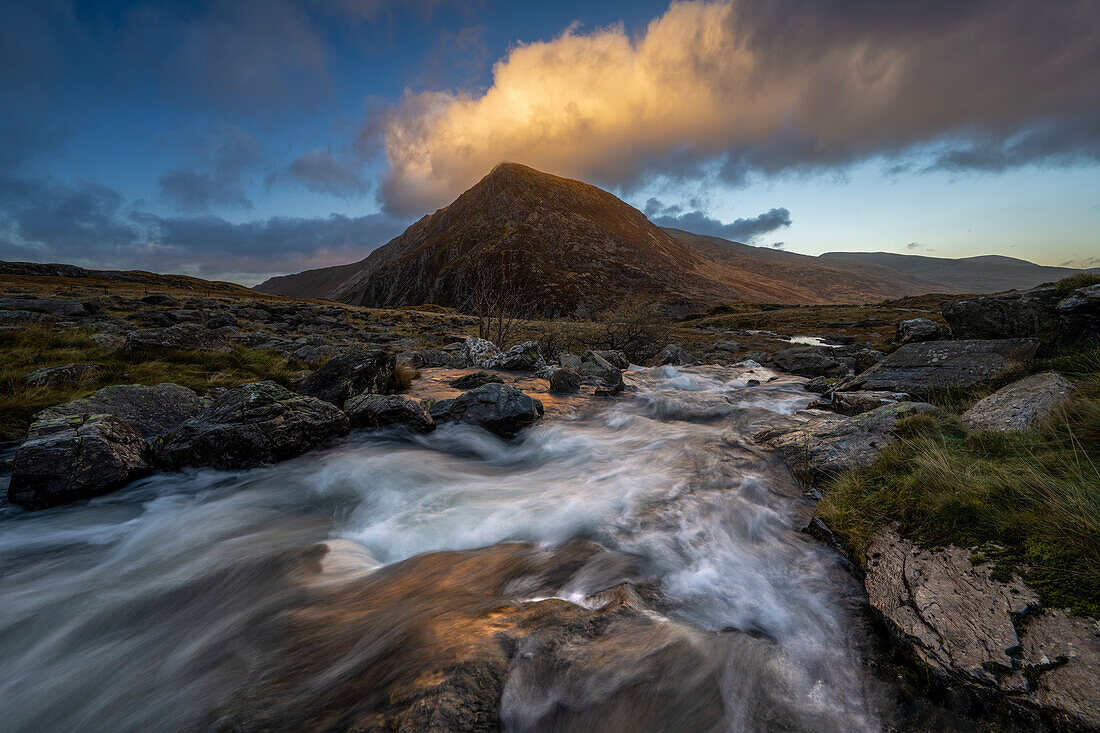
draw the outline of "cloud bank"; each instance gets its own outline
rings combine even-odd
[[[678,206],[666,206],[656,198],[650,198],[647,202],[644,213],[657,226],[681,229],[700,235],[714,236],[743,243],[750,242],[758,237],[789,226],[792,222],[790,213],[785,207],[774,208],[755,217],[747,218],[739,218],[729,223],[708,217],[700,210],[685,212]]]
[[[559,174],[627,189],[655,176],[692,179],[707,175],[742,184],[750,174],[811,170],[879,156],[900,156],[916,146],[935,147],[933,168],[995,170],[1028,163],[1100,160],[1100,13],[1094,0],[1035,3],[1028,0],[695,0],[675,3],[635,38],[618,26],[582,33],[570,30],[550,41],[519,45],[494,66],[492,85],[483,92],[431,92],[408,95],[380,126],[390,171],[380,191],[382,203],[395,212],[418,213],[448,202],[501,160],[514,160]]]

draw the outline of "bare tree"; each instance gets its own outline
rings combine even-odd
[[[533,293],[529,286],[530,276],[528,268],[521,266],[518,257],[505,255],[485,258],[468,266],[462,276],[459,292],[463,293],[463,308],[478,318],[478,336],[492,341],[503,349],[511,339],[520,321],[536,312],[538,306],[533,300]]]
[[[599,340],[602,348],[622,351],[632,362],[643,363],[654,356],[662,347],[667,337],[667,322],[661,316],[656,304],[640,302],[603,315],[598,319],[602,326],[602,334]]]

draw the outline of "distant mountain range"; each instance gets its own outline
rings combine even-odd
[[[683,312],[730,301],[815,304],[864,302],[929,293],[979,293],[1028,288],[1079,272],[1073,269],[1041,266],[1015,258],[992,256],[952,259],[884,253],[834,252],[815,257],[753,246],[654,225],[640,212],[606,191],[588,184],[543,173],[519,164],[503,163],[448,206],[425,217],[359,262],[272,278],[255,288],[260,292],[297,297],[324,297],[355,305],[390,307],[431,303],[462,308],[491,280],[523,289],[525,301],[541,314],[591,314],[640,300],[659,302],[668,312]]]

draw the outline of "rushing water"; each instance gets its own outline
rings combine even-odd
[[[645,574],[659,585],[672,618],[718,634],[713,654],[721,655],[723,730],[769,729],[772,722],[807,730],[877,730],[877,693],[862,664],[864,626],[855,619],[857,592],[834,553],[797,531],[805,523],[807,504],[788,477],[752,447],[748,435],[790,417],[811,399],[796,379],[767,382],[764,370],[666,367],[631,373],[636,393],[573,417],[545,422],[507,443],[473,427],[448,425],[425,437],[399,433],[358,433],[330,448],[272,467],[234,473],[198,471],[153,476],[114,494],[81,504],[32,514],[5,507],[0,525],[0,726],[11,731],[173,730],[194,728],[247,674],[248,630],[293,602],[287,577],[271,571],[273,557],[327,540],[334,549],[326,569],[335,584],[426,551],[477,548],[514,540],[554,546],[579,536],[642,559]],[[525,703],[506,693],[503,722],[512,729],[536,726]],[[577,580],[556,594],[576,600],[598,589]]]

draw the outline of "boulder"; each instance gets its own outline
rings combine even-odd
[[[76,319],[96,315],[102,310],[92,303],[72,299],[54,298],[0,298],[0,311],[26,311],[39,313],[64,319]]]
[[[430,368],[443,367],[452,367],[455,358],[450,354],[440,349],[424,348],[416,351],[423,363],[422,366]]]
[[[866,390],[905,392],[919,399],[924,399],[938,392],[953,388],[970,388],[990,381],[1010,371],[1021,367],[1034,357],[1039,341],[1035,339],[998,339],[994,340],[973,340],[912,343],[901,347],[872,367],[842,384],[838,389],[845,391]]]
[[[350,428],[348,418],[329,402],[311,397],[298,395],[270,381],[242,385],[228,390],[214,400],[197,416],[188,420],[154,442],[152,448],[156,464],[167,469],[176,469],[189,466],[230,470],[277,462],[297,456],[336,437],[347,434]]]
[[[818,394],[823,394],[828,393],[832,386],[826,377],[815,377],[807,382],[803,387],[806,391]]]
[[[935,550],[926,550],[899,536],[896,529],[889,527],[877,531],[867,552],[866,588],[869,602],[906,656],[944,682],[1029,713],[1037,712],[1060,728],[1075,730],[1100,730],[1100,696],[1096,695],[1100,669],[1100,624],[1093,618],[1069,617],[1057,609],[1041,609],[1036,594],[1016,578],[1008,582],[996,580],[992,561],[973,562],[973,550],[951,546]]]
[[[973,405],[962,417],[963,422],[973,429],[1006,432],[1026,430],[1050,414],[1060,405],[1069,399],[1073,391],[1073,384],[1057,373],[1047,372],[1027,377],[1002,388]]]
[[[171,296],[161,293],[154,293],[138,299],[142,302],[151,305],[160,307],[173,308],[179,307],[179,301]]]
[[[857,374],[865,371],[876,364],[884,358],[884,354],[878,350],[870,349],[861,349],[854,354],[852,364],[853,371]]]
[[[835,476],[850,468],[862,468],[871,464],[882,449],[894,440],[893,432],[901,417],[935,411],[932,405],[915,401],[884,405],[862,414],[852,417],[835,414],[820,414],[795,427],[783,427],[766,430],[756,434],[753,439],[768,448],[778,451],[784,458],[793,474],[805,483]]]
[[[198,324],[186,323],[166,327],[135,330],[128,334],[123,349],[128,352],[147,351],[176,350],[204,351],[219,353],[231,353],[232,348],[228,341],[219,333]]]
[[[9,310],[0,310],[0,328],[11,329],[20,329],[34,325],[47,325],[53,323],[55,318],[48,314],[31,311]]]
[[[365,393],[380,394],[392,392],[395,386],[394,372],[396,361],[392,354],[384,350],[354,347],[344,350],[331,358],[302,382],[296,390],[301,394],[324,400],[341,408],[349,398]]]
[[[431,416],[437,423],[456,422],[476,424],[502,437],[511,438],[522,429],[534,424],[543,414],[542,403],[513,387],[501,384],[488,384],[469,391],[454,399],[442,400],[433,404],[430,409]]]
[[[119,418],[135,428],[146,439],[168,432],[186,420],[199,414],[204,407],[204,401],[191,389],[172,383],[162,383],[155,385],[113,385],[102,388],[89,396],[47,408],[36,414],[35,421],[99,414],[108,414]]]
[[[1002,339],[1046,336],[1054,332],[1057,325],[1057,306],[1060,299],[1056,289],[1051,286],[1025,291],[986,296],[959,301],[947,301],[941,304],[941,311],[956,339]]]
[[[900,345],[911,343],[942,340],[950,337],[951,333],[950,329],[929,319],[923,318],[916,318],[899,322],[896,329],[895,342]]]
[[[29,387],[50,389],[57,388],[74,388],[84,381],[93,378],[104,371],[103,367],[95,364],[81,363],[72,363],[60,366],[38,369],[29,373],[24,377],[24,381]]]
[[[42,509],[104,494],[148,473],[150,468],[146,458],[146,443],[139,432],[123,420],[108,414],[58,416],[37,420],[32,425],[27,438],[19,445],[14,458],[8,492],[8,500],[29,509]]]
[[[452,387],[464,390],[476,388],[491,383],[504,384],[503,379],[498,375],[483,371],[479,371],[464,375],[452,380],[448,384]]]
[[[526,372],[535,371],[544,366],[545,362],[536,341],[528,341],[512,347],[505,351],[495,355],[486,363],[486,367],[508,371],[522,371]]]
[[[629,368],[630,363],[624,352],[620,350],[606,349],[608,350],[594,350],[593,352],[617,368],[624,370]]]
[[[853,416],[864,413],[883,406],[891,405],[910,400],[910,396],[904,393],[877,391],[856,391],[854,392],[833,392],[828,399],[817,400],[808,407],[815,409],[823,409],[830,410],[842,415]]]
[[[581,383],[581,376],[576,370],[567,368],[558,368],[550,376],[549,381],[550,391],[558,393],[575,393],[579,392]]]
[[[679,344],[668,344],[655,356],[650,360],[649,365],[654,366],[673,365],[678,366],[683,365],[687,365],[695,363],[696,359]]]
[[[487,340],[475,337],[469,337],[463,343],[456,360],[460,364],[468,368],[488,368],[490,362],[499,352],[495,344]]]
[[[435,429],[435,422],[419,401],[400,395],[381,395],[365,394],[351,398],[345,405],[344,410],[353,428],[384,428],[394,426],[404,426],[416,432],[427,433]]]
[[[1060,340],[1075,343],[1100,341],[1100,283],[1074,290],[1057,304],[1058,318],[1058,328],[1057,335]]]
[[[848,364],[843,362],[839,357],[837,349],[824,346],[796,346],[777,351],[768,358],[768,365],[785,372],[808,378],[841,376],[848,372]]]

